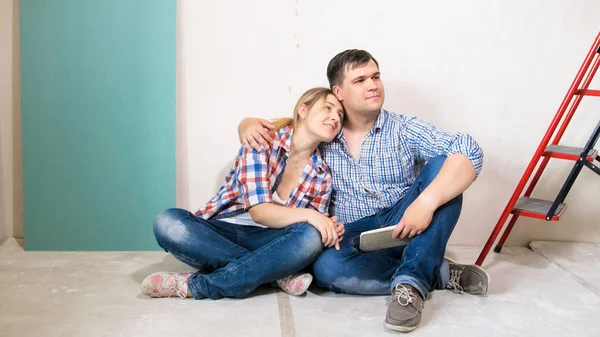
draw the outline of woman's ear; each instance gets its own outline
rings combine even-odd
[[[303,104],[298,107],[298,115],[300,119],[305,119],[307,115],[308,111],[307,106]]]

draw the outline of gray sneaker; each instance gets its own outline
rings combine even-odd
[[[489,274],[483,269],[476,265],[462,265],[457,263],[451,259],[445,257],[445,260],[449,263],[450,279],[446,288],[456,293],[461,294],[466,293],[476,295],[482,295],[488,292],[490,280]]]
[[[423,307],[423,300],[419,292],[413,286],[406,284],[398,284],[392,294],[392,296],[386,316],[385,323],[385,327],[396,331],[405,332],[409,332],[417,328],[421,320],[421,315]]]

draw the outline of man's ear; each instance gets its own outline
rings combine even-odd
[[[338,85],[334,85],[332,88],[333,93],[336,98],[341,102],[343,102],[343,99],[341,87]]]
[[[298,107],[298,115],[301,119],[305,119],[307,115],[308,111],[306,105],[303,104]]]

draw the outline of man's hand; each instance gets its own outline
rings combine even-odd
[[[246,118],[238,125],[238,133],[241,144],[242,142],[247,150],[251,151],[253,147],[255,150],[260,151],[261,147],[266,149],[273,142],[273,138],[270,132],[275,126],[265,119],[255,118]]]
[[[436,205],[432,202],[423,199],[419,197],[407,208],[402,218],[393,230],[392,237],[395,239],[411,238],[424,232],[428,227],[432,219],[434,211],[437,209]]]

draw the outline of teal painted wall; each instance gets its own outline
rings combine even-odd
[[[158,250],[152,231],[152,222],[158,212],[175,205],[176,0],[20,0],[20,18],[24,208],[25,250]]]

